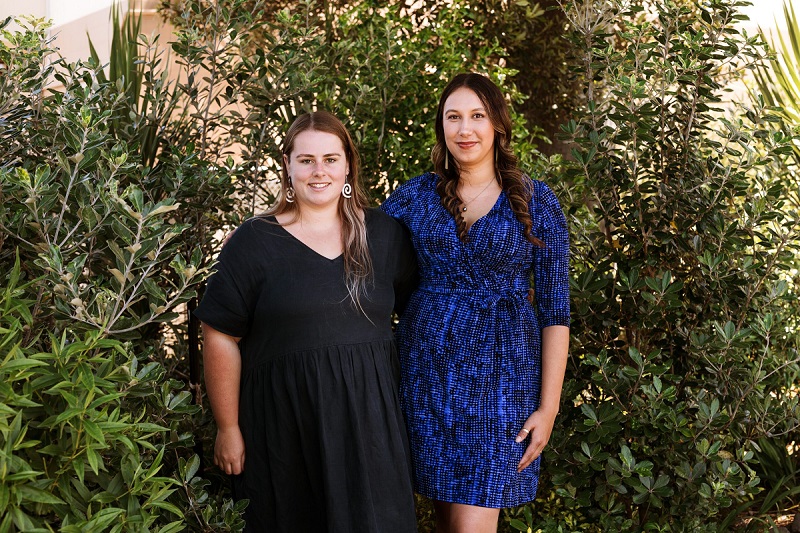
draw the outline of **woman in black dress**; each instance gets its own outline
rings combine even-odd
[[[358,176],[358,157],[353,141],[340,121],[329,113],[319,111],[299,117],[288,130],[283,147],[282,190],[275,205],[264,215],[248,220],[234,232],[220,254],[216,273],[211,277],[202,302],[195,313],[203,323],[205,379],[208,395],[218,428],[214,457],[215,464],[232,477],[234,498],[251,500],[244,514],[248,532],[416,532],[407,438],[398,400],[398,363],[391,325],[392,310],[401,308],[414,284],[416,266],[412,247],[400,224],[378,210],[369,209]]]

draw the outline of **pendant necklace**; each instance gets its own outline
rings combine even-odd
[[[497,181],[495,180],[489,180],[484,188],[474,197],[468,201],[463,203],[463,206],[461,210],[462,212],[466,212],[468,204],[471,203],[483,194],[493,182]]]

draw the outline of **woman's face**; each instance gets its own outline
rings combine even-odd
[[[288,157],[284,156],[284,163],[295,191],[295,200],[299,208],[307,207],[316,208],[337,205],[349,170],[342,141],[334,134],[313,130],[305,130],[295,137],[293,149]]]
[[[484,166],[494,169],[494,138],[495,132],[487,111],[477,94],[470,89],[462,87],[454,91],[445,101],[443,117],[443,127],[445,140],[447,148],[459,165],[462,170],[475,170]]]

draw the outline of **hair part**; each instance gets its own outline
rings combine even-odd
[[[356,146],[343,123],[334,115],[326,111],[320,110],[298,116],[286,132],[281,151],[284,160],[281,170],[281,188],[273,205],[266,211],[264,215],[279,215],[285,213],[293,213],[296,219],[300,215],[297,204],[287,201],[286,193],[292,184],[285,163],[291,156],[297,136],[306,131],[316,131],[333,134],[341,140],[343,146],[348,167],[348,180],[352,188],[352,198],[339,197],[338,212],[341,219],[344,270],[346,287],[353,305],[362,312],[361,298],[365,296],[368,283],[372,280],[373,267],[368,245],[365,212],[368,202],[359,174],[360,160]]]
[[[544,243],[534,236],[529,206],[533,192],[531,182],[519,167],[519,162],[511,147],[512,124],[508,105],[500,89],[488,77],[475,73],[464,73],[456,75],[447,85],[440,98],[435,123],[436,142],[431,155],[435,173],[440,177],[437,186],[437,192],[441,198],[442,204],[455,218],[459,238],[466,243],[468,239],[468,231],[461,209],[461,199],[457,193],[460,173],[457,162],[447,150],[443,125],[445,104],[450,95],[458,89],[465,88],[475,93],[481,101],[494,128],[495,177],[508,198],[516,219],[523,225],[523,232],[526,239],[538,246],[543,247]]]

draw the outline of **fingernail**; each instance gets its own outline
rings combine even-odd
[[[523,438],[521,436],[517,436],[515,440],[516,443],[518,443],[522,442]]]

